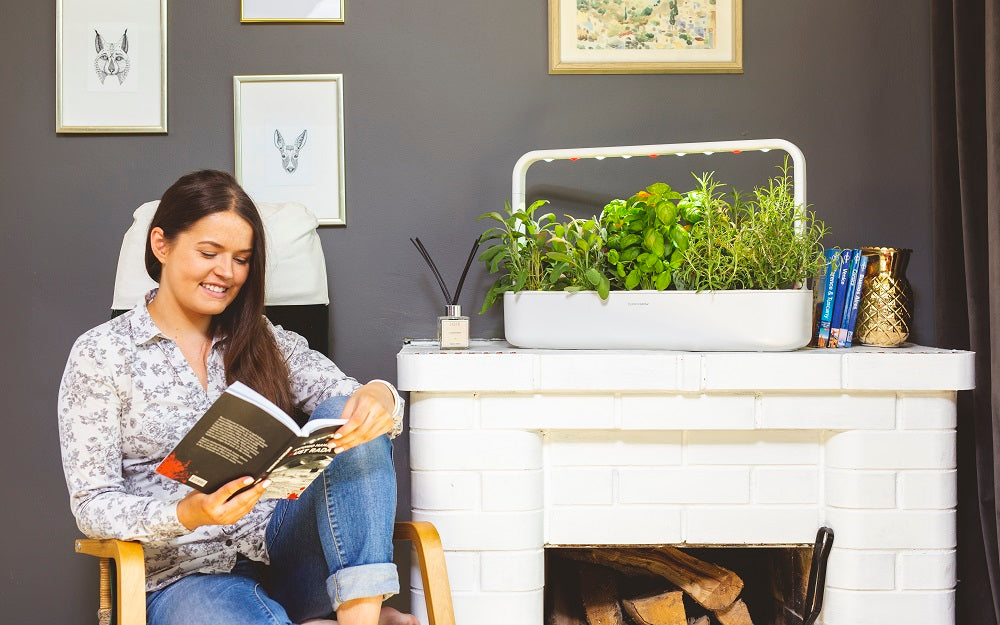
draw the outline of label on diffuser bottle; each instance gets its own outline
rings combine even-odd
[[[469,347],[469,319],[465,317],[454,318],[442,317],[439,320],[439,335],[440,347],[443,349],[464,349]]]

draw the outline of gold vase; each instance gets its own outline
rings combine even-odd
[[[863,247],[861,252],[870,257],[863,284],[854,337],[861,344],[893,348],[903,343],[909,337],[912,320],[913,296],[911,286],[904,275],[912,249],[878,247]]]

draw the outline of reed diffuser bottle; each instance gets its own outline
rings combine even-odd
[[[419,238],[410,239],[432,271],[445,298],[445,314],[437,318],[436,339],[441,349],[467,349],[470,344],[470,326],[469,317],[463,315],[458,300],[468,272],[480,244],[480,238],[476,239],[469,255],[453,298],[438,269]]]

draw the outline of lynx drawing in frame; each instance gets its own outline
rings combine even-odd
[[[128,36],[128,29],[126,28],[123,33],[120,40],[116,43],[106,39],[95,28],[95,47],[97,55],[94,62],[94,67],[102,86],[109,76],[114,76],[118,81],[119,85],[123,84],[129,73],[131,63],[128,54],[129,43]]]

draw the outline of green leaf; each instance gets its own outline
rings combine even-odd
[[[588,252],[590,248],[590,244],[584,239],[577,239],[577,245],[584,253]]]
[[[503,250],[502,253],[498,254],[491,259],[489,266],[490,273],[495,273],[498,271],[501,264],[509,259],[509,256],[507,250]]]
[[[644,246],[651,254],[658,258],[665,256],[665,245],[662,235],[654,229],[650,229],[646,231],[644,239]]]
[[[566,254],[561,252],[554,252],[548,252],[546,255],[549,259],[557,261],[562,261],[571,265],[574,263],[574,259],[570,256]]]
[[[620,259],[620,253],[614,249],[610,249],[607,254],[607,258],[608,262],[614,265],[618,263]]]
[[[520,273],[514,277],[513,291],[518,292],[522,291],[527,281],[528,276],[524,273]]]
[[[637,234],[628,234],[622,238],[621,243],[620,249],[628,248],[641,242],[642,238]]]
[[[565,227],[561,224],[556,224],[553,231],[557,237],[563,237],[565,233]]]
[[[588,282],[595,287],[599,286],[602,282],[603,276],[597,269],[593,268],[588,268],[584,274]]]
[[[655,284],[654,285],[657,290],[662,291],[669,287],[671,280],[671,276],[669,272],[665,271],[658,274],[655,280]]]
[[[479,255],[478,259],[485,263],[489,263],[496,255],[506,251],[506,246],[502,244],[497,244],[489,247]]]
[[[624,266],[623,264],[619,262],[616,266],[616,273],[618,277],[625,277],[626,274],[624,270]]]
[[[639,282],[639,273],[637,269],[633,269],[626,278],[625,283],[625,289],[630,290],[635,289]]]
[[[662,201],[657,204],[655,209],[657,218],[663,225],[670,226],[675,224],[677,220],[678,210],[677,206],[671,202],[666,201]]]
[[[642,263],[643,267],[648,271],[650,271],[654,268],[657,261],[657,257],[651,254],[646,256]]]
[[[639,256],[641,252],[640,248],[636,247],[630,247],[621,252],[621,262],[630,262],[634,260]]]
[[[671,191],[671,187],[665,183],[661,182],[657,182],[649,186],[644,189],[649,193],[653,195],[661,195],[665,193],[669,193]]]
[[[678,225],[674,225],[670,230],[668,234],[670,240],[674,247],[682,252],[687,249],[690,239],[689,233],[682,227]]]
[[[477,221],[489,218],[489,219],[493,219],[499,222],[504,223],[506,219],[498,212],[488,212],[481,215],[477,219]]]
[[[597,286],[597,290],[599,295],[602,300],[606,300],[608,298],[610,290],[610,280],[606,276],[600,275],[601,281]]]

